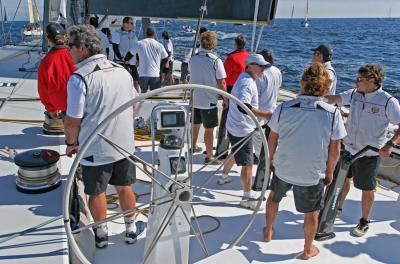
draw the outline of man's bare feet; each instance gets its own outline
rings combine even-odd
[[[302,258],[305,260],[307,260],[319,254],[319,250],[316,246],[312,245],[311,244],[311,248],[308,250],[304,250],[302,254]]]
[[[266,242],[270,242],[272,239],[273,232],[274,230],[273,228],[269,229],[268,230],[265,226],[263,229],[264,241]]]

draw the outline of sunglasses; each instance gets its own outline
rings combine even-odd
[[[124,23],[133,25],[135,23],[131,22],[126,22]]]
[[[360,82],[368,79],[364,77],[357,77],[356,80],[356,82]]]

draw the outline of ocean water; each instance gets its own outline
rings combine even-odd
[[[283,86],[298,91],[300,77],[304,68],[311,63],[312,55],[311,48],[315,48],[321,43],[327,43],[332,47],[334,55],[332,63],[338,75],[337,91],[342,91],[356,87],[354,81],[358,68],[367,63],[378,63],[384,66],[386,76],[382,87],[400,99],[400,36],[399,32],[400,24],[400,19],[383,19],[372,18],[368,19],[312,19],[309,28],[301,28],[301,19],[276,19],[274,25],[265,27],[260,42],[259,49],[271,49],[275,52],[276,64],[283,72]],[[239,26],[218,22],[214,27],[205,21],[202,25],[217,33],[219,41],[216,51],[223,60],[234,48],[234,38],[239,34],[245,34],[248,40],[247,49],[250,50],[252,29],[252,25]],[[196,21],[161,21],[157,24],[153,24],[159,37],[163,30],[170,32],[174,46],[175,58],[182,60],[193,43],[194,35],[183,32],[182,26],[189,25],[195,29]],[[21,29],[25,22],[16,22],[10,31],[16,44],[22,40]],[[136,32],[140,34],[140,20],[136,26]],[[7,32],[9,28],[6,24]]]

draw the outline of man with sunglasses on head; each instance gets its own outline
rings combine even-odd
[[[112,44],[114,53],[116,58],[130,73],[134,81],[134,85],[136,90],[140,92],[139,80],[139,76],[136,64],[137,64],[137,60],[136,55],[129,52],[130,49],[134,47],[138,40],[135,34],[134,27],[135,29],[134,19],[131,17],[123,17],[123,24],[121,28],[113,32],[112,37]]]
[[[369,228],[371,210],[374,200],[374,191],[376,187],[376,179],[380,162],[380,158],[386,158],[390,156],[394,146],[400,143],[400,128],[390,140],[387,140],[387,135],[389,123],[400,125],[400,106],[398,100],[382,89],[382,82],[384,78],[384,71],[381,65],[373,64],[366,64],[358,70],[356,82],[356,89],[352,89],[334,96],[326,96],[329,103],[340,105],[350,105],[350,112],[348,117],[346,126],[348,135],[344,140],[345,149],[353,155],[365,147],[370,145],[379,149],[379,153],[372,151],[368,151],[351,165],[348,177],[343,188],[342,198],[339,204],[339,211],[341,211],[345,198],[350,188],[350,179],[352,176],[354,186],[362,191],[361,208],[362,206],[362,216],[359,223],[352,231],[352,235],[359,237],[365,235]]]
[[[331,64],[331,63],[333,56],[333,52],[331,48],[327,45],[326,44],[322,44],[315,48],[311,49],[313,52],[313,56],[312,60],[314,63],[317,62],[323,64],[324,68],[328,71],[329,77],[332,82],[331,86],[329,88],[329,95],[333,95],[336,93],[336,89],[337,79],[336,72]]]
[[[68,81],[68,104],[65,125],[66,155],[70,157],[79,151],[79,146],[84,144],[89,139],[96,127],[120,106],[135,98],[137,94],[133,86],[133,80],[128,71],[121,66],[108,60],[102,52],[103,46],[98,35],[92,26],[71,26],[69,36],[70,53],[78,68]],[[134,212],[136,205],[136,200],[131,186],[134,182],[136,177],[135,166],[110,144],[98,136],[92,141],[80,162],[85,194],[89,195],[89,209],[96,222],[103,221],[106,217],[107,210],[106,201],[106,190],[108,184],[114,185],[118,195],[122,211],[132,210],[132,214],[125,215],[124,219],[126,230],[124,237],[125,242],[129,244],[135,243],[139,235],[143,233],[145,225],[141,220],[135,223]],[[134,110],[131,106],[109,122],[98,132],[114,143],[132,154],[134,151],[133,123],[134,115]],[[108,234],[107,223],[102,223],[94,226],[95,242],[96,247],[101,248],[108,246]]]

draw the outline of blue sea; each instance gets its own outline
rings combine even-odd
[[[300,19],[276,19],[274,25],[265,27],[260,42],[259,49],[273,49],[276,59],[276,65],[283,71],[283,86],[298,91],[300,77],[304,68],[311,63],[312,55],[311,48],[315,48],[321,43],[326,43],[332,47],[334,54],[333,65],[337,72],[338,79],[337,90],[341,91],[354,88],[354,81],[358,68],[367,63],[378,63],[384,66],[386,77],[383,84],[385,90],[400,98],[400,74],[399,70],[400,60],[400,36],[399,32],[400,24],[400,19],[387,19],[370,18],[366,19],[311,19],[309,28],[302,28]],[[246,35],[248,42],[247,48],[250,50],[251,41],[252,25],[239,26],[218,22],[214,27],[205,21],[202,25],[217,33],[219,41],[216,51],[223,60],[234,48],[234,38],[241,33]],[[174,46],[176,59],[183,59],[187,50],[193,43],[194,35],[182,32],[182,26],[189,25],[193,28],[197,27],[195,21],[160,21],[160,23],[151,25],[156,28],[158,37],[163,30],[170,32]],[[15,22],[11,31],[15,42],[21,41],[21,29],[25,22]],[[140,32],[140,20],[136,26],[136,32]]]

